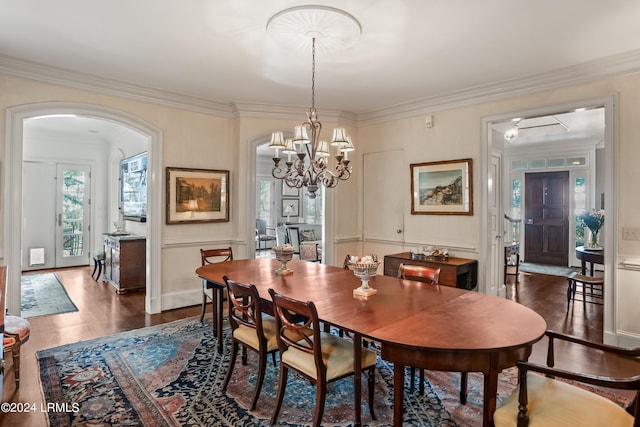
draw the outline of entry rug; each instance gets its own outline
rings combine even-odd
[[[37,355],[45,401],[63,408],[69,408],[68,412],[48,413],[50,424],[55,426],[98,425],[157,426],[267,426],[275,403],[278,373],[270,358],[261,395],[255,411],[248,411],[256,378],[257,359],[251,350],[246,367],[238,360],[226,394],[220,388],[227,370],[229,356],[228,331],[224,330],[225,354],[217,354],[217,345],[210,323],[200,324],[195,317],[170,323],[123,333],[112,336],[39,351]],[[424,394],[405,392],[404,426],[458,426],[428,383]],[[305,380],[290,373],[285,397],[277,425],[295,426],[308,425],[312,422],[315,402],[315,387]],[[393,425],[393,366],[378,357],[374,408],[378,421],[372,421],[367,403],[366,373],[363,377],[363,396],[362,417],[363,425],[374,426]],[[349,377],[329,385],[322,425],[327,426],[353,426],[353,378]]]
[[[66,290],[58,278],[55,273],[43,273],[41,274],[25,274],[21,276],[21,317],[27,318],[46,315],[73,312],[78,311],[78,309],[68,295]]]

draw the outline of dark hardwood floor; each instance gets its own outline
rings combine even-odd
[[[172,321],[187,317],[199,315],[200,306],[196,306],[168,311],[155,315],[144,314],[144,292],[140,291],[117,295],[110,285],[92,280],[88,267],[55,270],[78,309],[78,312],[30,318],[32,329],[30,340],[23,346],[21,358],[21,386],[19,390],[15,389],[12,365],[8,360],[3,386],[2,402],[36,403],[38,409],[43,400],[35,354],[38,350]],[[566,314],[566,278],[520,272],[518,285],[512,276],[508,276],[507,297],[533,309],[544,317],[550,329],[601,342],[603,321],[602,306],[588,304],[585,311],[579,302]],[[638,365],[627,360],[605,359],[599,354],[592,354],[575,349],[558,347],[557,352],[557,365],[590,372],[608,373],[612,375],[619,373],[638,372]],[[46,415],[37,411],[23,414],[0,414],[0,426],[46,426]],[[546,343],[541,342],[535,345],[531,360],[545,362]]]

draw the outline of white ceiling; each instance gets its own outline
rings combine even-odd
[[[633,0],[489,0],[476,1],[413,0],[315,0],[311,2],[340,8],[354,16],[362,26],[361,40],[345,50],[330,53],[318,52],[316,83],[316,106],[361,114],[426,99],[481,90],[489,85],[504,84],[530,76],[542,76],[616,55],[636,52],[640,47],[638,24],[640,2]],[[120,0],[98,1],[74,0],[2,0],[0,6],[0,59],[17,59],[121,83],[224,103],[260,103],[309,107],[311,58],[310,52],[284,48],[269,37],[265,30],[268,19],[280,10],[307,3],[299,0]]]
[[[491,124],[491,128],[502,136],[511,128],[517,127],[518,131],[517,136],[509,141],[509,144],[505,144],[505,148],[509,149],[524,145],[549,143],[577,141],[590,145],[597,144],[604,144],[605,136],[605,112],[604,107],[583,110],[563,112],[547,116],[525,117],[515,117],[509,120]]]

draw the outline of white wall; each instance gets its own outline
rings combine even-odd
[[[100,134],[88,133],[80,139],[77,135],[65,133],[44,132],[31,128],[27,122],[24,129],[23,160],[91,164],[92,194],[91,200],[92,214],[91,251],[96,254],[103,250],[102,232],[113,231],[113,221],[118,218],[118,160],[147,150],[146,140],[140,135],[126,128],[121,129],[116,139],[112,140]],[[147,232],[146,225],[138,223],[129,225],[127,230],[136,234],[146,236]]]

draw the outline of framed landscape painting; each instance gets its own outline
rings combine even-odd
[[[229,221],[229,171],[223,170],[191,169],[166,167],[166,224],[222,222]]]
[[[411,189],[412,199],[411,214],[452,215],[473,215],[472,159],[462,159],[457,160],[410,164],[411,176]]]

